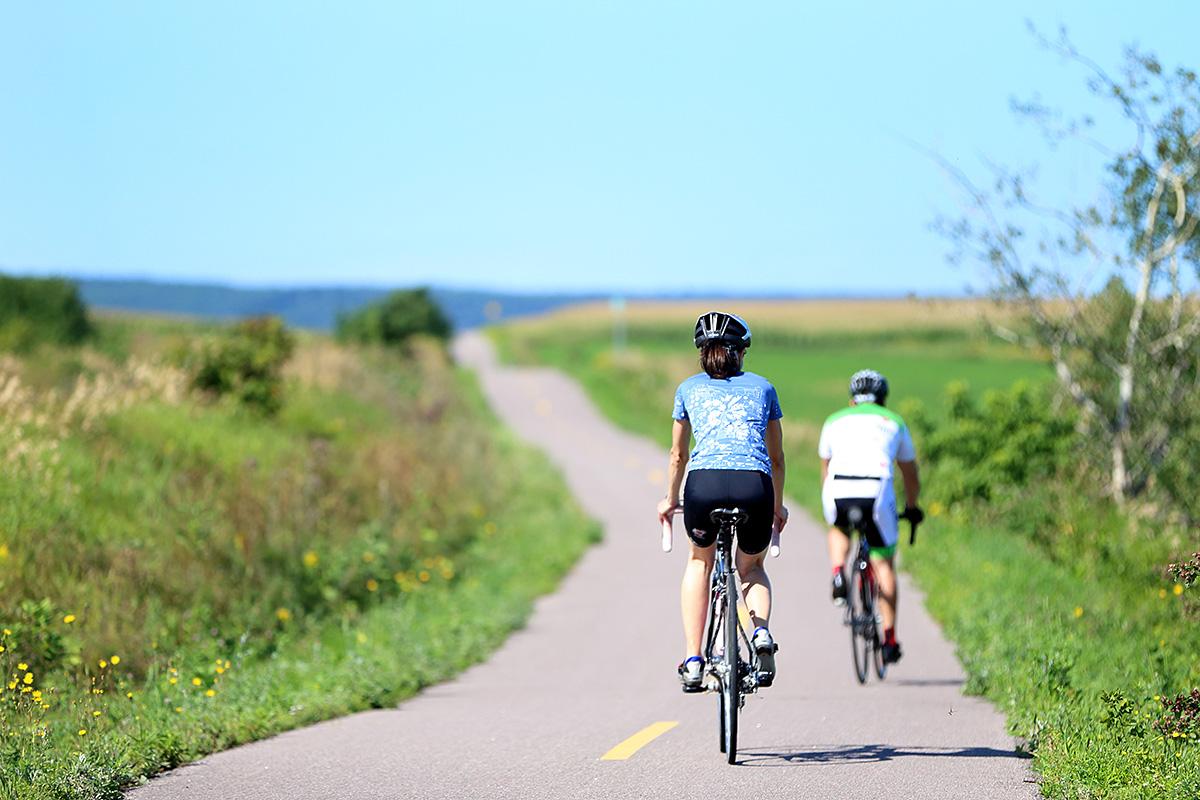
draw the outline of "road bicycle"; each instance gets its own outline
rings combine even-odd
[[[713,570],[711,576],[704,654],[705,666],[704,690],[715,692],[718,697],[718,719],[720,751],[725,754],[729,764],[736,763],[736,755],[739,713],[744,704],[746,695],[756,692],[759,687],[769,685],[773,677],[762,674],[760,660],[738,615],[739,580],[733,561],[733,550],[738,527],[745,524],[750,515],[740,508],[721,508],[711,512],[710,518],[718,528]],[[671,522],[663,522],[663,551],[670,551],[672,535]],[[773,531],[770,548],[771,556],[778,556],[780,551],[778,531]]]
[[[878,680],[884,680],[888,669],[882,651],[884,643],[880,631],[880,617],[878,611],[878,584],[871,560],[867,539],[862,530],[863,512],[857,506],[848,509],[849,533],[857,532],[858,549],[851,562],[844,623],[850,629],[852,653],[856,678],[860,684],[865,684],[873,665]],[[919,522],[909,517],[907,511],[898,517],[910,521],[910,544],[915,544],[916,530]]]

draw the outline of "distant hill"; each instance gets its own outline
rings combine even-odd
[[[279,316],[293,326],[321,330],[332,330],[339,313],[355,310],[387,294],[390,289],[374,288],[274,288],[250,289],[211,284],[190,284],[149,281],[79,278],[77,282],[84,301],[90,306],[106,309],[181,314],[213,318],[233,318],[269,314]],[[532,315],[570,304],[599,299],[597,295],[528,295],[433,288],[432,293],[457,329],[469,329],[496,320]]]

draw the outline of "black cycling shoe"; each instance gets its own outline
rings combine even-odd
[[[883,644],[881,651],[882,659],[885,664],[892,664],[898,662],[902,656],[902,652],[899,643]]]
[[[689,657],[677,667],[683,693],[697,693],[703,691],[704,664],[700,657]]]
[[[846,582],[842,570],[840,570],[833,576],[832,583],[832,590],[831,594],[834,605],[839,606],[843,606],[846,604],[847,592]]]

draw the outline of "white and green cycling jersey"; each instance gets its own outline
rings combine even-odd
[[[818,446],[819,457],[829,460],[828,476],[821,492],[826,520],[831,526],[837,517],[837,501],[851,499],[873,499],[873,519],[887,547],[894,546],[898,538],[895,495],[893,486],[892,465],[895,461],[910,462],[915,460],[915,450],[910,432],[900,415],[882,406],[872,403],[860,403],[840,410],[828,417],[822,429]]]

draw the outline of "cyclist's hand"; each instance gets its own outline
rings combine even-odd
[[[907,506],[902,516],[913,525],[918,525],[922,523],[925,517],[923,510],[917,506]]]
[[[780,532],[783,530],[787,523],[789,516],[789,512],[787,508],[781,505],[774,513],[774,518],[776,530]]]
[[[671,503],[665,496],[657,505],[657,512],[660,523],[670,521],[673,514],[679,507],[679,502]]]

